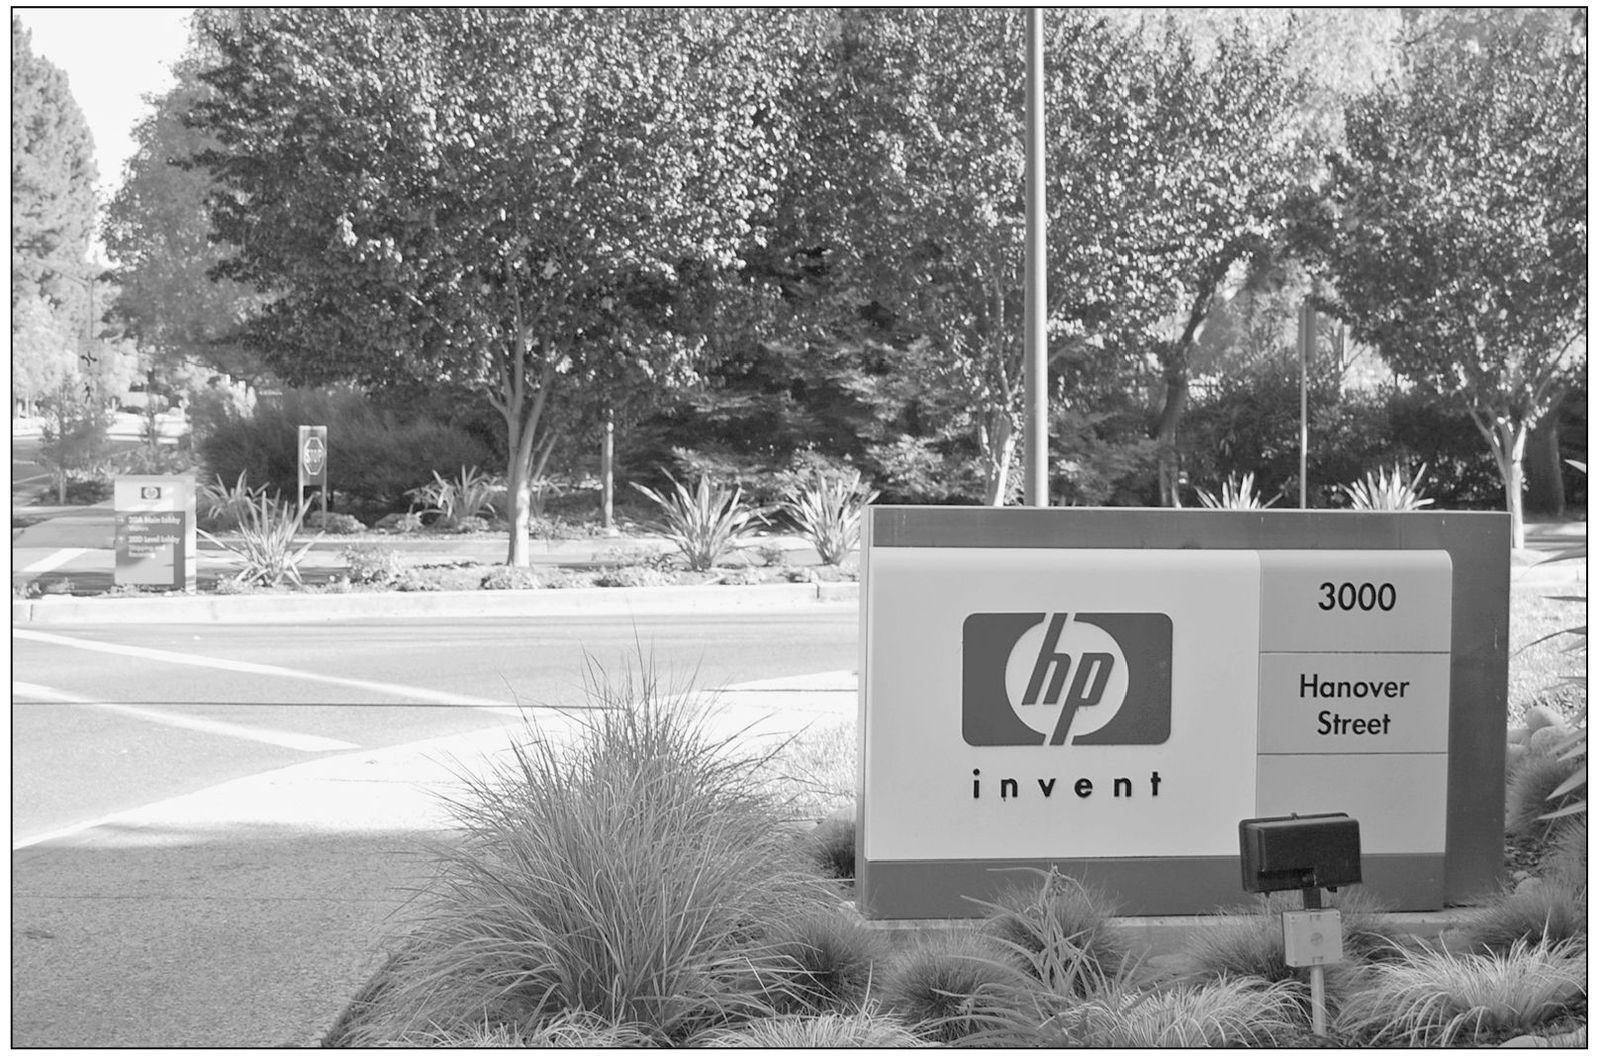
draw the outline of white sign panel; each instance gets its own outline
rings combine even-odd
[[[876,550],[869,582],[869,655],[863,850],[867,859],[995,859],[1232,855],[1238,840],[1232,822],[1256,812],[1260,573],[1255,551],[896,548]]]

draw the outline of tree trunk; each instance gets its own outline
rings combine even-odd
[[[1520,550],[1525,546],[1523,514],[1523,467],[1529,428],[1527,423],[1515,420],[1510,416],[1498,416],[1493,420],[1482,419],[1482,413],[1475,411],[1472,418],[1489,444],[1504,485],[1506,508],[1510,515],[1511,549]]]
[[[1563,469],[1558,428],[1562,398],[1561,393],[1551,407],[1531,428],[1526,453],[1526,470],[1528,481],[1528,508],[1558,519],[1565,514],[1566,508],[1563,479]]]
[[[986,456],[985,505],[998,507],[1005,504],[1012,460],[1017,441],[1017,436],[1010,417],[1004,409],[991,414],[991,421],[981,435],[981,440]]]
[[[1167,372],[1165,388],[1165,402],[1157,425],[1159,504],[1177,508],[1183,506],[1180,494],[1178,428],[1188,393],[1188,380],[1182,367]]]

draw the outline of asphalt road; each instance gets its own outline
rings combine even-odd
[[[578,619],[337,622],[299,628],[280,625],[119,625],[12,629],[12,806],[14,846],[130,808],[334,752],[383,747],[516,722],[518,705],[583,707],[588,667],[616,676],[643,654],[668,686],[690,680],[704,690],[761,679],[856,668],[857,620],[854,606],[805,613]]]

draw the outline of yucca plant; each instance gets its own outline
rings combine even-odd
[[[1420,486],[1428,466],[1421,466],[1411,479],[1407,477],[1398,463],[1388,470],[1373,472],[1361,479],[1340,487],[1350,499],[1352,510],[1395,512],[1420,510],[1434,501],[1424,496]]]
[[[199,535],[217,546],[244,558],[244,568],[232,578],[238,585],[251,584],[270,587],[279,585],[287,580],[298,586],[303,583],[298,567],[321,533],[297,548],[296,541],[311,501],[308,496],[295,508],[261,494],[242,509],[235,537],[225,541],[204,530],[196,530]]]
[[[711,569],[730,552],[755,534],[756,527],[765,521],[765,511],[742,504],[742,491],[737,484],[731,489],[713,488],[703,473],[693,494],[668,473],[672,491],[663,493],[637,483],[631,483],[635,489],[652,501],[661,512],[661,518],[653,527],[669,539],[684,556],[691,570],[699,572]]]
[[[1279,492],[1265,501],[1257,494],[1254,483],[1254,472],[1248,472],[1238,480],[1232,473],[1216,494],[1197,488],[1198,497],[1204,507],[1211,509],[1242,510],[1256,510],[1271,507],[1281,496]]]
[[[488,511],[493,513],[496,490],[494,478],[481,473],[476,466],[470,468],[463,466],[455,479],[445,479],[436,471],[432,472],[434,481],[406,492],[416,502],[424,505],[425,512],[431,511],[440,515],[441,522],[447,526],[455,526],[467,518],[478,516]]]
[[[218,530],[228,530],[237,527],[245,516],[247,511],[266,495],[266,486],[251,488],[246,482],[246,471],[241,471],[232,487],[225,484],[219,475],[213,481],[200,483],[196,493],[197,515]]]
[[[880,494],[865,484],[855,469],[827,474],[821,470],[780,503],[781,509],[810,540],[825,565],[838,565],[857,546],[863,510]]]

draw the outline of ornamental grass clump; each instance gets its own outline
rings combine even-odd
[[[805,916],[774,930],[771,949],[785,975],[770,986],[767,997],[777,1012],[803,1014],[860,1010],[865,1006],[876,967],[885,959],[887,952],[884,939],[857,919],[834,909]]]
[[[699,1046],[718,1048],[806,1049],[827,1048],[859,1048],[898,1049],[926,1046],[926,1042],[899,1019],[870,1010],[848,1012],[830,1012],[812,1015],[787,1015],[755,1021],[739,1028],[712,1031],[692,1042]]]
[[[1346,992],[1331,1026],[1337,1033],[1376,1046],[1444,1047],[1497,1042],[1563,1019],[1583,1008],[1586,990],[1586,953],[1584,945],[1571,940],[1530,944],[1520,940],[1506,953],[1457,955],[1438,950],[1402,950],[1395,961],[1376,963],[1366,968],[1361,983]]]
[[[1299,988],[1289,981],[1270,982],[1246,977],[1218,978],[1199,985],[1184,985],[1137,991],[1113,987],[1091,995],[1046,1022],[1038,1034],[1038,1045],[1112,1049],[1270,1046],[1283,1045],[1305,1035],[1306,1028]]]
[[[669,474],[672,492],[662,493],[637,483],[630,483],[657,506],[662,515],[652,528],[666,536],[684,556],[691,570],[697,572],[709,570],[736,548],[751,538],[765,519],[763,511],[743,504],[741,487],[713,489],[703,473],[693,494]]]
[[[1018,997],[1033,986],[1029,978],[1009,963],[1006,951],[993,940],[972,930],[935,935],[889,963],[883,981],[882,999],[889,1011],[902,1018],[934,1042],[988,1041],[997,1033],[1018,1024]]]
[[[828,474],[820,470],[781,503],[781,509],[811,542],[825,565],[839,565],[858,544],[862,511],[880,495],[864,483],[855,469]]]
[[[465,792],[449,801],[464,838],[441,853],[437,877],[420,894],[413,926],[399,944],[408,953],[347,1039],[359,1045],[396,1041],[421,1030],[456,1033],[477,1026],[508,1026],[526,1035],[561,1014],[587,1013],[605,1025],[627,1026],[659,1045],[679,1044],[700,1032],[775,1013],[764,994],[782,986],[795,969],[775,939],[785,926],[833,904],[827,884],[806,873],[795,844],[754,779],[761,762],[744,757],[732,738],[712,734],[707,701],[660,684],[647,659],[614,678],[591,665],[586,680],[587,708],[570,714],[570,729],[546,719],[513,744],[511,758],[482,778],[463,776]]]
[[[1038,885],[1014,887],[1002,893],[994,903],[984,904],[989,912],[982,929],[1008,951],[1017,967],[1059,995],[1086,995],[1107,979],[1126,971],[1133,954],[1111,929],[1110,920],[1117,910],[1107,896],[1076,879],[1056,873],[1030,869],[1042,879]]]
[[[1585,894],[1544,879],[1538,879],[1478,910],[1460,927],[1457,936],[1458,945],[1472,952],[1510,953],[1518,944],[1537,944],[1544,940],[1555,942],[1571,940],[1583,943],[1587,934],[1587,908]]]

